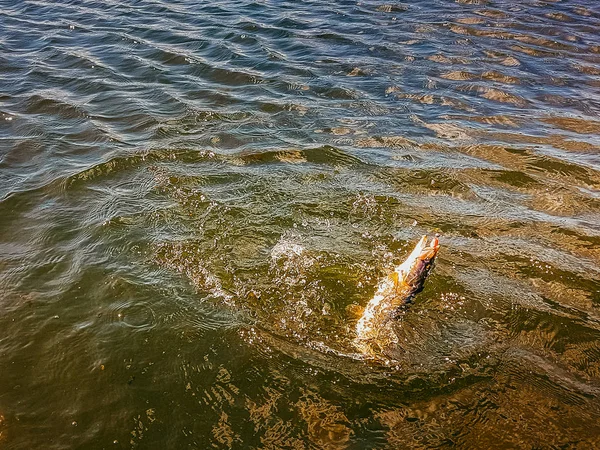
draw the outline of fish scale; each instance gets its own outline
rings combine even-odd
[[[373,298],[370,300],[356,326],[356,337],[354,341],[355,346],[363,353],[370,356],[379,356],[386,351],[389,347],[397,342],[397,337],[392,327],[392,322],[402,314],[415,296],[422,290],[426,279],[431,270],[439,248],[439,239],[435,236],[427,245],[428,237],[424,235],[405,261],[394,269],[392,273],[382,280]]]

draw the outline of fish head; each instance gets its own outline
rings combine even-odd
[[[406,260],[397,270],[401,283],[408,285],[417,291],[421,290],[426,278],[432,267],[439,248],[439,241],[437,236],[433,237],[428,244],[428,237],[424,235]]]
[[[434,236],[429,243],[427,243],[428,239],[427,235],[423,235],[418,245],[419,250],[419,254],[417,258],[422,261],[429,261],[434,259],[439,249],[439,242],[438,235]]]

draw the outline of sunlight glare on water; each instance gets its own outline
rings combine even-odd
[[[387,3],[376,1],[291,2],[285,1],[0,1],[0,449],[200,448],[335,449],[384,448],[600,448],[600,38],[600,6],[590,1],[443,0]],[[392,325],[400,343],[385,362],[366,358],[353,345],[357,315],[373,295],[380,279],[401,263],[422,235],[439,233],[441,248],[435,268],[411,308]]]

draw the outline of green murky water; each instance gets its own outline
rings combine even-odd
[[[1,2],[0,31],[0,448],[266,448],[270,449],[471,448],[598,448],[600,444],[600,143],[599,136],[600,10],[592,1],[359,2],[171,2],[134,0],[125,2]],[[422,234],[440,232],[441,251],[425,289],[396,327],[401,344],[388,364],[362,359],[353,346],[355,311],[372,297],[379,279],[401,261]]]

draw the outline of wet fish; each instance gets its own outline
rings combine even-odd
[[[387,349],[398,341],[392,326],[393,321],[403,313],[416,295],[422,290],[426,279],[431,270],[439,248],[438,238],[434,237],[428,245],[428,237],[424,235],[406,260],[400,265],[387,277],[381,281],[377,291],[366,307],[356,326],[356,336],[354,344],[362,353],[372,356],[379,356],[384,355]]]

